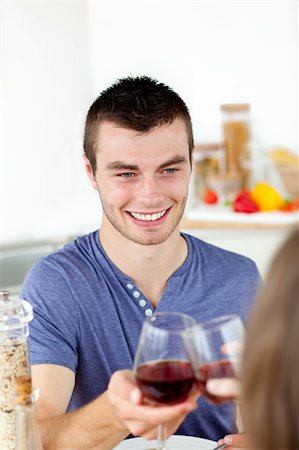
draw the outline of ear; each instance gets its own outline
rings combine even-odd
[[[83,158],[84,162],[85,170],[93,188],[97,190],[99,190],[98,189],[95,178],[94,177],[93,171],[89,160],[86,156],[87,155],[83,154]]]

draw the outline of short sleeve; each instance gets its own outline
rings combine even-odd
[[[34,265],[25,278],[22,288],[21,296],[29,302],[33,307],[34,318],[30,324],[30,334],[29,338],[30,360],[31,364],[53,364],[65,366],[75,372],[78,364],[78,351],[79,329],[77,308],[66,278],[63,273],[63,269],[47,258],[43,258]]]

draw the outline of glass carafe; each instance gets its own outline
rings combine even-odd
[[[27,301],[16,298],[9,298],[9,291],[1,291],[0,294],[0,450],[15,450],[16,434],[15,393],[15,386],[16,378],[22,376],[28,376],[30,372],[28,358],[28,349],[27,338],[29,334],[28,323],[33,318],[32,307]]]
[[[37,391],[32,389],[31,378],[28,376],[24,376],[16,378],[16,397],[15,401],[16,405],[16,450],[42,450],[42,446],[37,424],[35,412],[35,403],[37,399]]]

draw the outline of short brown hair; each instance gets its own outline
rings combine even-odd
[[[249,323],[246,346],[244,355],[242,395],[242,407],[245,430],[253,447],[260,449],[299,449],[299,415],[298,411],[299,393],[299,249],[299,230],[295,230],[282,247],[273,261],[264,288],[261,292]]]
[[[84,138],[84,151],[91,165],[94,174],[96,170],[96,138],[99,124],[105,121],[110,121],[122,127],[131,129],[145,133],[157,126],[173,122],[176,118],[180,118],[185,122],[188,139],[190,162],[194,144],[193,137],[191,118],[187,107],[183,100],[168,86],[146,76],[136,77],[137,78],[129,77],[120,79],[110,87],[103,91],[90,108],[86,118]]]

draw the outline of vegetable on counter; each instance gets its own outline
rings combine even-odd
[[[293,201],[287,201],[280,209],[280,211],[285,212],[290,212],[299,211],[299,199],[297,199]]]
[[[211,190],[209,190],[205,192],[204,197],[204,202],[207,204],[216,204],[218,201],[218,197],[215,191]]]
[[[244,189],[238,193],[233,203],[233,211],[238,212],[247,213],[275,211],[291,212],[299,210],[299,199],[294,200],[292,201],[284,200],[274,187],[266,183],[257,183],[252,190]]]
[[[251,195],[250,191],[247,189],[242,189],[236,197],[233,203],[233,209],[235,212],[248,213],[252,213],[260,211],[258,206],[252,198]]]
[[[282,197],[274,187],[269,184],[260,182],[255,185],[252,190],[245,188],[239,191],[233,201],[226,201],[224,205],[232,208],[233,211],[237,213],[244,213],[249,214],[259,212],[277,211],[286,212],[290,212],[299,211],[299,197],[294,200],[283,199]],[[204,202],[209,205],[214,205],[220,202],[217,193],[212,190],[207,190],[203,197]]]
[[[280,209],[285,204],[284,200],[278,192],[270,185],[266,183],[259,183],[251,190],[250,194],[252,199],[259,207],[260,211],[264,212],[276,210]]]

